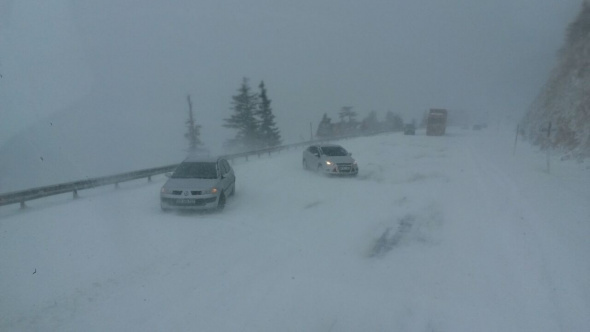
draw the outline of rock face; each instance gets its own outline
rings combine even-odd
[[[585,0],[578,16],[569,26],[567,31],[565,45],[560,51],[558,64],[553,70],[548,81],[537,98],[533,103],[522,121],[521,127],[524,134],[531,142],[544,148],[552,148],[560,151],[563,155],[582,159],[590,157],[590,0]],[[549,125],[552,130],[548,132]]]

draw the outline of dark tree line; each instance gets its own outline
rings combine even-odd
[[[228,118],[224,119],[224,127],[237,130],[237,132],[234,138],[226,142],[226,146],[234,150],[250,150],[276,146],[282,143],[280,132],[275,122],[271,106],[271,101],[268,97],[263,80],[259,85],[260,92],[252,92],[247,78],[244,78],[240,87],[237,95],[232,96],[232,115]]]

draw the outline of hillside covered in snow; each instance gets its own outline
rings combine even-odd
[[[523,129],[526,137],[530,139],[533,143],[544,148],[550,147],[561,151],[563,155],[579,158],[585,158],[590,157],[590,2],[585,0],[577,17],[568,27],[564,47],[560,50],[558,63],[552,72],[548,81],[528,111],[523,120]],[[548,134],[549,123],[552,128]]]

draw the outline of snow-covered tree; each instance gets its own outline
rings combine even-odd
[[[270,104],[271,104],[271,100],[267,96],[266,89],[263,81],[262,80],[259,86],[260,90],[258,108],[256,113],[259,117],[258,137],[263,144],[268,147],[277,146],[281,144],[281,137],[280,132],[276,125]]]
[[[362,120],[361,125],[361,129],[362,131],[367,133],[376,132],[381,129],[380,128],[380,124],[377,118],[377,113],[376,111],[372,111]]]
[[[345,106],[339,111],[339,115],[340,121],[338,125],[339,131],[338,135],[345,135],[353,133],[357,128],[359,124],[356,119],[357,113],[353,111],[353,107],[349,106]]]
[[[251,92],[247,77],[243,79],[237,95],[232,96],[232,106],[233,114],[228,118],[224,119],[225,122],[224,127],[238,130],[236,136],[227,142],[229,147],[241,149],[255,149],[259,147],[260,143],[258,135],[259,122],[255,116],[258,105],[258,94]]]
[[[200,130],[201,126],[196,124],[195,125],[191,99],[189,94],[187,100],[189,108],[189,118],[186,122],[187,127],[187,131],[184,136],[188,139],[189,143],[189,151],[193,152],[197,150],[202,143],[200,139]]]
[[[393,111],[388,111],[386,114],[385,125],[386,129],[392,131],[402,131],[404,126],[404,124],[403,120],[401,116],[392,112]]]
[[[356,119],[357,113],[351,109],[354,107],[348,106],[344,106],[346,107],[342,107],[339,113],[340,120],[343,122],[345,121],[349,123],[354,122],[356,122]]]
[[[333,130],[331,120],[332,119],[328,117],[326,113],[324,113],[322,118],[319,124],[316,132],[316,136],[322,138],[324,138],[329,137],[333,135]]]

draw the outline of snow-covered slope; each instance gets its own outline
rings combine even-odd
[[[392,134],[341,141],[358,161],[361,170],[358,178],[329,178],[301,169],[301,151],[295,150],[234,163],[237,176],[237,193],[222,213],[162,213],[159,208],[159,190],[164,178],[81,192],[80,200],[71,201],[70,195],[33,202],[22,212],[17,205],[0,208],[0,331],[52,330],[71,331],[506,331],[585,331],[590,329],[590,205],[590,174],[583,164],[556,162],[547,174],[545,156],[520,145],[514,157],[511,137],[495,133],[452,130],[446,137],[408,136]]]
[[[568,27],[566,41],[559,54],[559,62],[553,70],[549,79],[523,119],[523,127],[526,137],[530,138],[532,142],[545,148],[549,147],[559,149],[563,155],[580,159],[590,157],[590,1],[585,0],[578,16]],[[547,131],[551,123],[551,132],[549,136]]]

